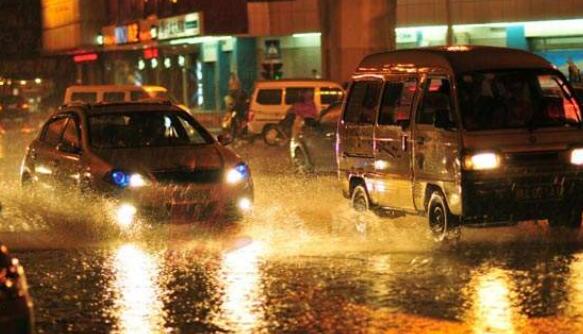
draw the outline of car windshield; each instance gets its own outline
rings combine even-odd
[[[525,70],[518,71],[500,71],[467,73],[461,76],[458,81],[459,102],[465,130],[484,130],[522,128],[534,129],[540,127],[569,126],[579,126],[581,122],[581,110],[569,88],[560,76],[552,72]]]
[[[132,112],[128,113],[122,113],[95,115],[89,117],[89,133],[91,146],[98,148],[128,148],[195,145],[212,143],[214,139],[198,123],[189,117],[177,112]]]

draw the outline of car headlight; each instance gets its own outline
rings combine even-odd
[[[470,170],[489,170],[498,168],[500,165],[500,160],[499,155],[493,152],[483,152],[474,154],[466,155],[464,159],[464,165],[465,169]]]
[[[571,164],[577,165],[579,166],[583,165],[583,148],[576,148],[578,149],[573,149],[571,152],[570,160]]]
[[[237,184],[248,178],[250,173],[249,171],[249,167],[245,164],[244,163],[240,163],[233,168],[228,170],[226,174],[226,182],[230,184]]]
[[[130,173],[120,170],[113,170],[110,175],[112,183],[116,185],[121,188],[125,188],[128,187],[133,188],[137,188],[149,185],[150,181],[142,175],[137,173]]]

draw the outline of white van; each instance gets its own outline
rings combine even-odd
[[[287,112],[294,103],[298,102],[306,91],[312,91],[318,110],[323,110],[332,103],[342,99],[344,95],[344,91],[338,83],[331,81],[312,79],[287,79],[283,80],[261,81],[257,82],[250,100],[248,129],[249,133],[258,135],[259,134],[265,135],[271,129],[275,128],[278,122],[284,118]]]
[[[146,99],[160,99],[171,100],[166,88],[161,86],[147,86],[125,85],[76,85],[66,88],[64,103],[79,102],[93,103],[106,102],[123,102],[136,101]]]

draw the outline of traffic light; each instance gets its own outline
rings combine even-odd
[[[284,63],[278,62],[267,62],[267,61],[262,63],[262,69],[263,67],[262,75],[264,79],[269,80],[273,80],[273,79],[277,80],[282,78],[283,74],[282,70],[283,64]]]

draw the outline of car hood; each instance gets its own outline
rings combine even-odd
[[[185,169],[191,170],[196,169],[219,169],[236,164],[240,159],[236,154],[219,144],[208,144],[210,145],[174,147],[153,147],[129,149],[106,149],[95,152],[98,156],[114,168],[135,172],[148,173],[153,171]]]

